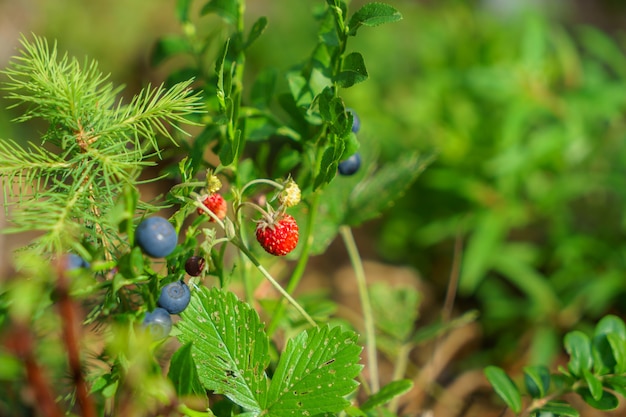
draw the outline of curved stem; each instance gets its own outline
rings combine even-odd
[[[366,348],[368,359],[368,364],[370,375],[370,384],[373,393],[379,392],[379,379],[377,355],[375,327],[372,308],[366,282],[364,269],[360,255],[350,227],[343,224],[339,229],[341,235],[345,245],[354,270],[362,308],[366,335]]]
[[[241,251],[255,266],[261,273],[287,300],[305,319],[311,326],[315,327],[318,325],[296,300],[283,288],[261,264],[251,251],[244,245],[242,243],[239,238],[232,239],[232,241]]]

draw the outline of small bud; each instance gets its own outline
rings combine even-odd
[[[288,208],[296,205],[300,202],[301,198],[301,192],[299,186],[292,179],[288,179],[284,186],[283,190],[280,193],[278,198],[281,204]]]

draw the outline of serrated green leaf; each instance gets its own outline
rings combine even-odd
[[[215,13],[222,17],[226,21],[231,24],[236,24],[238,19],[238,0],[212,0],[203,7],[201,11],[201,15],[205,15],[211,13]]]
[[[547,403],[538,410],[536,411],[543,411],[551,413],[556,416],[571,417],[579,417],[580,413],[575,409],[568,404],[560,402],[553,401]]]
[[[345,55],[341,70],[336,76],[335,80],[340,87],[347,88],[364,81],[368,78],[368,74],[363,57],[360,53],[356,52]]]
[[[488,366],[484,371],[488,380],[496,392],[508,406],[510,408],[516,413],[520,413],[522,406],[522,401],[520,392],[515,384],[502,368],[494,366]]]
[[[402,19],[401,13],[393,7],[384,3],[373,2],[364,5],[356,12],[352,16],[348,24],[349,30],[349,35],[355,36],[360,26],[377,26],[386,23],[396,22]]]
[[[261,36],[267,26],[268,22],[267,17],[261,17],[256,20],[251,29],[245,45],[245,49],[249,47]]]
[[[186,38],[179,36],[171,35],[173,36],[166,36],[158,40],[152,53],[150,62],[152,66],[156,66],[173,56],[183,53],[187,53],[191,51],[191,47]]]
[[[393,381],[382,387],[379,391],[368,398],[360,407],[362,411],[367,412],[383,405],[395,398],[409,391],[413,386],[412,380],[406,379]]]
[[[599,410],[607,411],[615,409],[619,405],[619,401],[617,397],[611,393],[603,390],[599,399],[594,398],[594,397],[588,388],[582,388],[575,391],[583,398],[586,403]]]
[[[409,187],[432,161],[432,157],[416,154],[401,157],[393,163],[387,164],[359,184],[349,195],[348,207],[343,220],[346,225],[355,226],[379,216],[399,198],[400,198]]]
[[[270,385],[265,409],[268,415],[277,417],[298,415],[303,416],[340,412],[350,404],[344,397],[355,389],[358,384],[354,379],[363,367],[359,363],[361,348],[357,343],[357,334],[351,331],[344,331],[339,327],[326,326],[308,330],[289,340],[287,346],[280,359]]]
[[[201,287],[193,293],[190,304],[181,314],[181,321],[176,324],[181,333],[177,336],[181,343],[192,343],[191,355],[197,367],[199,380],[205,388],[226,396],[234,402],[249,411],[261,412],[267,390],[267,378],[265,372],[270,360],[269,351],[269,340],[257,313],[247,304],[238,300],[234,294],[214,288]]]
[[[168,373],[168,377],[172,382],[176,391],[177,395],[181,396],[190,395],[207,395],[199,379],[197,369],[192,356],[192,343],[187,343],[175,352],[171,359]]]
[[[550,373],[547,367],[539,365],[535,366],[528,366],[524,368],[524,380],[528,393],[534,398],[542,398],[546,396],[550,385]]]
[[[564,339],[564,345],[567,352],[570,356],[570,360],[568,364],[568,368],[574,375],[581,376],[583,375],[583,370],[590,370],[593,364],[593,360],[591,350],[591,343],[589,337],[585,334],[579,331],[573,331],[568,333],[567,333]]]

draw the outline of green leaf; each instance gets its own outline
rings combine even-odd
[[[586,403],[597,409],[606,411],[615,409],[619,405],[619,401],[617,397],[611,393],[604,391],[601,392],[601,396],[598,400],[592,394],[588,388],[582,388],[575,391],[583,398]]]
[[[191,46],[185,37],[171,35],[173,36],[166,36],[158,40],[152,53],[151,58],[151,66],[157,66],[169,58],[175,55],[191,52]]]
[[[190,304],[181,314],[181,321],[176,325],[181,332],[178,337],[182,344],[192,343],[191,355],[197,367],[199,380],[206,389],[226,396],[234,402],[249,411],[261,412],[268,383],[265,370],[269,364],[269,340],[257,313],[247,304],[238,300],[234,294],[214,288],[201,287],[193,293]]]
[[[187,22],[189,19],[189,12],[192,0],[177,0],[176,3],[175,9],[177,17],[180,22]]]
[[[596,326],[594,333],[593,343],[594,365],[596,372],[603,374],[612,373],[614,372],[619,374],[626,371],[626,326],[620,318],[612,315],[608,315],[601,319]]]
[[[564,345],[567,352],[570,356],[570,360],[568,364],[568,368],[575,376],[583,376],[583,370],[590,370],[593,364],[593,360],[591,352],[591,343],[587,335],[579,331],[573,331],[566,334],[564,340]]]
[[[335,78],[335,80],[340,87],[347,88],[364,81],[368,78],[368,74],[363,57],[359,52],[354,52],[345,56],[342,65],[340,73]]]
[[[420,344],[433,339],[453,329],[464,326],[475,321],[479,317],[479,312],[476,310],[471,310],[456,318],[447,322],[438,322],[422,327],[418,330],[416,332],[411,339],[413,343]]]
[[[505,372],[505,371],[498,367],[494,366],[488,366],[484,371],[487,378],[498,395],[502,398],[509,408],[510,408],[516,413],[520,413],[522,406],[522,399],[519,390],[515,384]]]
[[[251,46],[262,34],[267,27],[268,21],[266,17],[261,17],[256,20],[251,29],[247,40],[245,46],[246,49]]]
[[[568,404],[561,402],[551,401],[546,404],[536,411],[542,412],[540,411],[551,413],[555,416],[572,417],[579,417],[580,413],[575,409]]]
[[[192,356],[192,343],[187,343],[176,351],[172,357],[170,363],[170,367],[168,373],[168,377],[173,383],[178,396],[195,395],[207,395],[200,381],[195,363]]]
[[[375,283],[371,285],[369,290],[374,317],[376,317],[376,325],[381,331],[393,337],[395,340],[403,342],[407,340],[413,330],[419,311],[420,293],[413,287],[406,286],[398,287],[394,287],[386,283]]]
[[[587,385],[592,396],[595,401],[599,401],[602,397],[603,390],[602,381],[596,376],[588,370],[583,368],[582,372],[583,374],[583,378],[587,384]]]
[[[409,155],[401,157],[396,161],[384,166],[356,186],[349,195],[348,208],[342,222],[353,227],[379,216],[399,198],[403,195],[410,186],[432,161],[432,157],[414,153]]]
[[[330,182],[335,177],[340,157],[343,153],[342,143],[338,143],[327,147],[322,155],[320,163],[319,171],[315,179],[314,185],[314,189],[317,189]]]
[[[386,23],[396,22],[402,19],[401,13],[393,7],[384,3],[373,2],[364,5],[356,12],[352,16],[348,24],[349,30],[349,34],[353,36],[356,35],[357,31],[360,26],[377,26]]]
[[[542,398],[546,396],[550,385],[550,373],[547,367],[539,365],[535,366],[528,366],[524,368],[524,379],[527,391],[534,398]]]
[[[360,407],[362,411],[366,412],[370,411],[387,403],[393,399],[409,391],[413,386],[412,380],[406,379],[402,379],[400,380],[392,381],[368,398]]]
[[[622,374],[626,373],[626,341],[621,337],[614,333],[609,333],[607,337],[615,363],[614,372],[618,374]]]
[[[603,378],[604,384],[610,389],[619,394],[623,397],[626,397],[626,376],[614,376],[610,375]]]
[[[343,397],[352,392],[358,384],[354,379],[363,367],[359,363],[361,348],[357,343],[358,336],[353,331],[344,331],[339,327],[326,326],[309,329],[288,341],[287,346],[280,358],[269,389],[265,409],[268,415],[279,417],[297,415],[304,416],[339,412],[351,403]]]
[[[204,6],[201,11],[201,15],[205,15],[211,13],[215,13],[222,17],[226,21],[231,24],[235,25],[238,20],[238,0],[212,0]]]

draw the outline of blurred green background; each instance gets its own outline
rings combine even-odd
[[[562,333],[609,312],[626,312],[626,247],[624,243],[626,190],[626,65],[625,46],[626,5],[621,1],[546,1],[504,0],[462,1],[444,0],[425,2],[401,0],[389,1],[405,15],[403,21],[372,31],[363,30],[348,49],[363,52],[371,79],[341,93],[349,106],[355,109],[362,121],[361,135],[373,138],[380,148],[381,164],[411,149],[436,152],[437,160],[385,217],[363,228],[385,262],[414,265],[443,295],[447,286],[457,237],[464,243],[459,286],[459,305],[463,308],[478,307],[486,334],[502,356],[516,347],[519,340],[525,341],[529,363],[546,363],[557,351]],[[180,31],[174,16],[174,1],[158,0],[56,0],[4,1],[0,1],[0,68],[16,50],[20,34],[36,33],[58,41],[60,50],[97,59],[115,83],[126,83],[130,95],[145,83],[163,81],[175,63],[151,69],[148,58],[157,37]],[[322,0],[274,1],[248,0],[248,21],[264,14],[270,20],[267,31],[250,52],[247,69],[250,77],[269,66],[284,72],[309,54],[316,41],[316,23],[311,14]],[[0,113],[0,137],[26,139],[34,133],[23,126],[10,126],[14,110]],[[217,21],[206,19],[206,33],[220,33],[223,29]],[[353,9],[364,2],[352,1]]]

